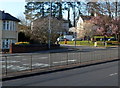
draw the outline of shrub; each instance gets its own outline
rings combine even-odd
[[[19,42],[15,43],[15,45],[27,45],[31,43],[28,42]]]

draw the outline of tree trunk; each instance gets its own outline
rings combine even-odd
[[[117,18],[118,8],[118,2],[116,0],[115,5],[115,15]]]
[[[62,19],[62,5],[60,1],[59,4],[59,18]]]
[[[73,18],[73,25],[75,28],[76,24],[75,15],[75,3],[74,1],[73,13],[74,17]]]
[[[44,18],[44,2],[42,5],[42,15]]]

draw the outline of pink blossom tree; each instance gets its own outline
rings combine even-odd
[[[117,39],[120,40],[120,36],[119,38],[120,32],[120,18],[115,18],[117,19],[111,18],[108,16],[96,16],[98,17],[94,17],[89,21],[92,23],[96,25],[97,26],[98,26],[96,29],[96,34],[103,35],[104,37],[109,36],[116,36]]]
[[[114,18],[116,19],[112,19],[111,22],[111,26],[110,26],[112,30],[112,35],[116,36],[116,37],[120,43],[120,18]]]

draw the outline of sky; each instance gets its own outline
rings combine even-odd
[[[6,11],[5,12],[10,14],[16,17],[23,16],[24,16],[23,11],[24,13],[25,9],[24,7],[26,4],[25,0],[0,0],[0,10],[4,11],[2,10]]]
[[[24,16],[25,8],[24,7],[26,4],[25,0],[0,0],[0,10],[2,10],[3,12],[3,10],[7,13],[11,14],[13,16],[18,18],[19,17],[23,16],[24,18],[25,14]],[[62,17],[67,18],[67,14],[66,14]]]

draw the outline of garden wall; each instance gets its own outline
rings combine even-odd
[[[48,50],[48,45],[32,44],[26,45],[17,45],[13,44],[11,45],[10,46],[10,53],[24,53],[33,52],[37,51]],[[60,47],[60,45],[53,44],[52,46],[51,44],[51,49],[55,49]]]

